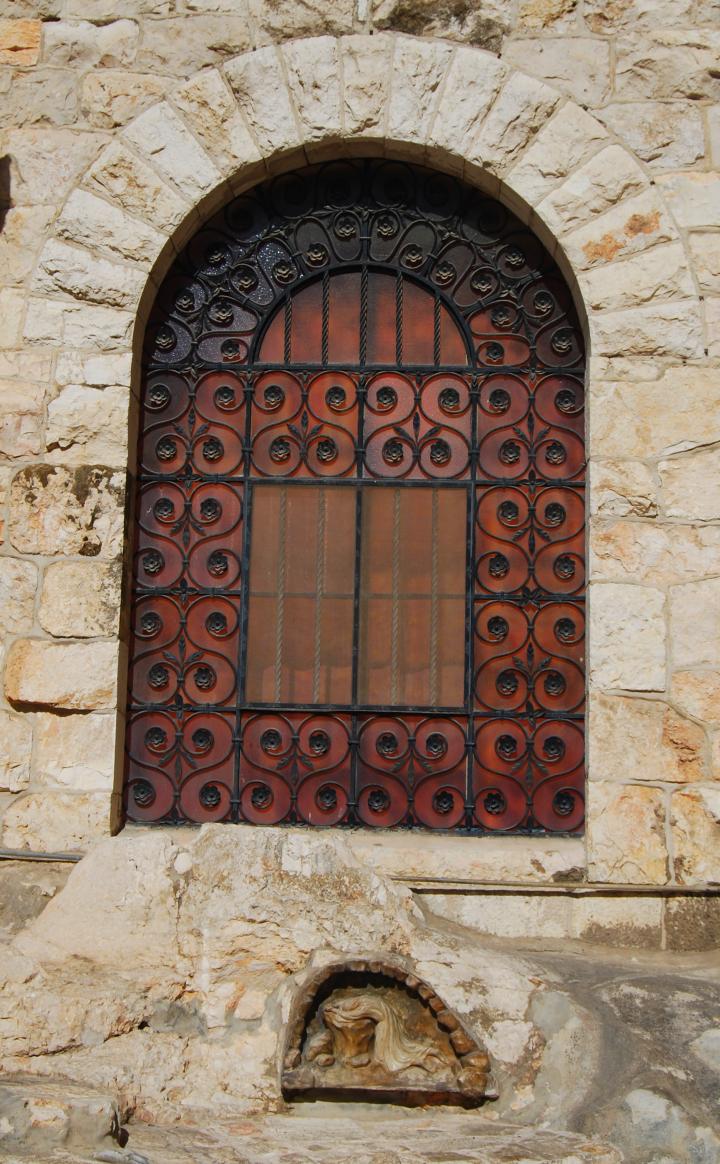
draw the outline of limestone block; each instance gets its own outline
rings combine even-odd
[[[470,161],[478,160],[488,165],[495,173],[504,174],[515,162],[537,132],[548,120],[559,101],[558,93],[542,82],[515,72],[505,83],[475,139]]]
[[[659,243],[674,241],[678,238],[677,232],[656,193],[650,190],[629,198],[597,217],[593,222],[579,228],[562,241],[571,264],[582,269],[613,261],[617,256],[624,257],[647,250]]]
[[[594,896],[574,898],[569,902],[571,915],[570,936],[580,940],[618,948],[637,947],[658,949],[661,945],[663,900],[657,896],[633,897],[630,910],[627,898]]]
[[[34,639],[20,639],[13,643],[7,653],[4,682],[6,696],[10,702],[73,710],[90,710],[111,709],[115,707],[118,663],[118,645],[113,642],[101,642],[64,644]]]
[[[499,937],[516,938],[561,938],[567,936],[569,917],[569,898],[561,896],[539,895],[522,895],[517,892],[511,894],[462,894],[454,895],[438,893],[423,894],[423,903],[437,916],[481,933]]]
[[[592,515],[606,518],[613,517],[655,517],[657,513],[656,488],[654,477],[649,468],[641,461],[619,460],[591,460],[590,465],[590,511]]]
[[[109,833],[109,809],[110,799],[107,793],[46,792],[26,794],[8,809],[2,821],[2,843],[5,847],[36,850],[43,852],[75,852],[83,850]]]
[[[0,710],[0,790],[15,793],[23,790],[28,786],[30,777],[30,766],[32,743],[32,724],[29,716],[16,714]]]
[[[102,154],[88,174],[87,184],[108,196],[127,212],[151,223],[159,229],[169,229],[178,225],[190,212],[192,203],[162,181],[149,165],[141,161],[120,142],[115,140]]]
[[[686,101],[668,102],[637,101],[611,104],[598,111],[598,117],[642,160],[655,170],[662,170],[690,166],[705,156],[705,143],[702,111]]]
[[[36,64],[39,59],[42,27],[42,22],[38,20],[26,19],[1,19],[0,24],[0,64],[15,66],[31,66]]]
[[[720,732],[711,733],[711,766],[712,774],[714,779],[720,781]]]
[[[63,0],[63,15],[70,19],[76,19],[83,18],[100,23],[116,18],[118,6],[117,0]],[[123,0],[122,8],[125,15],[129,17],[146,16],[167,16],[171,13],[173,6],[173,0]],[[47,4],[49,0],[42,0]]]
[[[26,301],[25,293],[20,290],[0,288],[0,349],[11,349],[17,347],[21,340],[22,326]]]
[[[56,637],[80,637],[111,636],[117,633],[120,614],[121,568],[119,561],[110,562],[70,560],[52,563],[45,569],[38,613],[38,620],[45,631]]]
[[[720,50],[720,32],[713,29],[694,30],[678,28],[674,17],[671,26],[624,37],[617,50],[615,81],[616,96],[622,100],[685,98],[692,100],[716,97],[720,94],[720,80],[717,76],[717,61]]]
[[[52,208],[46,206],[30,207],[22,206],[8,209],[4,214],[4,220],[0,236],[0,270],[2,270],[4,284],[21,284],[33,270],[37,254],[53,216]]]
[[[115,742],[117,723],[116,715],[92,712],[83,714],[58,715],[40,712],[35,718],[34,779],[44,787],[57,786],[81,792],[103,791],[109,794],[112,790],[115,762]]]
[[[192,200],[196,200],[220,183],[222,175],[206,152],[167,102],[162,102],[149,108],[126,127],[123,133],[124,137],[151,160],[154,166],[184,194]]]
[[[444,148],[460,158],[473,154],[474,141],[508,71],[506,66],[491,56],[480,57],[476,51],[460,47],[452,58],[428,139],[428,146]]]
[[[391,80],[391,63],[394,43],[391,35],[377,34],[371,38],[363,35],[343,37],[339,42],[341,55],[343,80],[343,110],[346,133],[367,136],[383,136],[388,87]]]
[[[707,521],[720,520],[720,444],[688,452],[678,453],[668,460],[661,461],[658,467],[660,477],[663,506],[668,517]],[[708,563],[708,573],[713,572],[712,563]]]
[[[584,15],[587,24],[594,32],[607,33],[633,31],[638,28],[649,29],[674,26],[687,27],[698,21],[698,5],[696,0],[621,0],[612,4],[604,0],[585,0]]]
[[[145,272],[129,266],[121,265],[99,257],[84,248],[75,247],[53,238],[45,246],[40,256],[34,280],[35,291],[62,292],[78,300],[115,307],[133,307],[138,301],[146,280]]]
[[[670,619],[673,661],[676,668],[689,668],[699,666],[716,667],[720,652],[720,577],[677,585],[670,590]]]
[[[69,126],[76,122],[79,110],[78,79],[73,69],[36,68],[31,71],[14,73],[9,91],[4,93],[0,113],[0,126],[14,127],[51,126]]]
[[[341,97],[337,43],[332,37],[314,37],[308,43],[288,42],[281,50],[287,69],[288,83],[303,132],[303,140],[314,141],[341,135]]]
[[[598,313],[593,317],[591,331],[596,354],[612,356],[669,356],[677,359],[696,358],[703,356],[703,333],[701,313],[696,299],[676,299],[644,307]]]
[[[518,27],[523,30],[533,30],[537,31],[547,29],[554,31],[565,29],[569,30],[575,26],[577,9],[577,0],[523,0],[518,15]]]
[[[95,351],[109,351],[126,350],[130,344],[130,338],[135,321],[134,312],[98,305],[68,300],[64,301],[30,297],[27,302],[24,336],[28,343],[53,346],[58,345]]]
[[[48,22],[45,27],[43,51],[43,59],[51,65],[78,67],[97,66],[111,68],[127,66],[134,62],[140,34],[139,24],[127,19],[121,19],[97,26],[85,20]]]
[[[424,145],[427,140],[437,104],[439,89],[447,70],[452,51],[448,45],[427,42],[402,36],[395,39],[389,106],[387,116],[387,133],[391,140],[410,141]]]
[[[705,756],[705,733],[699,725],[681,715],[673,708],[661,701],[598,694],[590,700],[590,775],[593,780],[628,782],[670,783],[683,784],[708,778]]]
[[[322,0],[273,0],[272,4],[264,0],[248,0],[248,6],[252,22],[258,32],[258,44],[266,44],[294,37],[312,37],[321,34],[339,35],[353,31],[355,6],[352,0],[335,0],[331,5]],[[195,4],[206,0],[194,0]]]
[[[34,349],[25,349],[21,350],[0,350],[0,379],[19,380],[27,378],[27,383],[48,382],[52,377],[53,352]]]
[[[666,884],[668,880],[668,859],[665,841],[665,823],[664,792],[660,789],[636,785],[619,785],[608,782],[592,782],[589,788],[587,835],[589,880],[603,883],[636,884]]]
[[[644,189],[647,185],[647,181],[641,169],[625,149],[616,145],[610,145],[595,154],[583,165],[573,170],[569,177],[561,186],[550,193],[536,208],[538,213],[547,223],[554,233],[563,234],[591,220],[614,204]]]
[[[680,225],[692,229],[717,226],[718,220],[718,207],[720,203],[720,173],[694,172],[665,174],[657,178],[658,185],[662,189],[670,207]]]
[[[125,493],[125,478],[122,472],[95,466],[70,469],[45,465],[35,465],[19,471],[13,479],[10,490],[9,539],[14,547],[22,553],[59,554],[79,554],[85,557],[114,558],[122,551]]]
[[[138,263],[151,264],[156,260],[166,242],[167,236],[151,226],[128,215],[119,207],[83,189],[76,189],[65,204],[56,226],[56,233],[61,238],[93,249],[100,246],[117,257]]]
[[[692,525],[647,523],[630,520],[618,520],[613,522],[594,525],[590,535],[591,571],[593,579],[601,581],[635,581],[654,586],[663,586],[697,579],[716,572],[720,553],[720,526],[705,527]]]
[[[232,14],[187,15],[175,16],[168,19],[143,21],[143,36],[137,57],[137,67],[147,71],[168,73],[172,77],[188,77],[201,68],[219,64],[222,60],[247,50],[251,47],[250,27],[246,15],[237,13],[237,5]]]
[[[596,382],[591,390],[591,412],[594,421],[590,427],[590,447],[593,456],[651,458],[720,441],[720,418],[718,414],[716,377],[713,369],[679,366],[666,369],[659,380],[641,381]]]
[[[714,359],[720,358],[720,297],[707,297],[704,302],[705,331],[707,343],[707,354]]]
[[[535,207],[559,181],[575,171],[586,159],[589,154],[602,147],[608,141],[608,135],[599,122],[574,103],[566,103],[554,115],[545,126],[541,128],[529,147],[507,174],[507,184]]]
[[[277,50],[273,47],[267,47],[226,62],[224,70],[263,153],[267,154],[291,149],[299,144],[298,132],[293,108]]]
[[[24,381],[8,381],[0,380],[0,454],[11,459],[36,455],[41,451],[44,401],[46,389],[43,385]]]
[[[90,72],[83,79],[81,91],[81,110],[91,124],[106,129],[111,129],[125,124],[150,105],[164,97],[172,83],[168,77],[132,72],[103,70]]]
[[[69,385],[49,404],[46,436],[47,462],[68,465],[102,464],[121,468],[128,462],[128,410],[130,394],[128,387],[112,386],[102,389],[78,385]]]
[[[678,671],[673,674],[671,690],[673,700],[682,711],[696,718],[720,726],[720,671]]]
[[[516,15],[513,0],[472,0],[466,3],[442,5],[435,0],[414,0],[410,4],[406,0],[372,0],[372,26],[417,36],[434,37],[468,43],[496,54],[501,51],[504,35],[511,30]]]
[[[173,91],[172,98],[188,126],[195,134],[219,167],[225,171],[231,171],[259,161],[259,152],[235,99],[226,82],[217,70],[212,69],[203,71],[186,83]]]
[[[95,158],[106,141],[106,134],[85,131],[81,133],[68,129],[34,127],[9,131],[5,137],[5,148],[11,160],[11,177],[12,197],[14,206],[51,204],[54,210],[64,199],[72,186]]]
[[[102,354],[98,355],[75,351],[64,350],[58,354],[55,371],[55,380],[58,385],[81,384],[98,387],[115,384],[129,385],[131,376],[132,356],[131,352]]]
[[[35,563],[5,556],[0,558],[0,631],[11,634],[20,634],[27,631],[32,627],[38,575]]]
[[[671,950],[716,950],[720,944],[720,898],[716,897],[689,896],[685,897],[669,898],[665,903],[665,931],[666,949]],[[706,1032],[691,1044],[693,1051],[700,1053],[703,1043],[717,1042],[717,1029]]]
[[[610,46],[608,41],[585,37],[544,37],[540,38],[514,38],[505,42],[503,49],[503,59],[510,64],[566,93],[582,106],[597,106],[602,104],[608,95],[610,87]]]
[[[598,687],[643,691],[662,691],[665,687],[665,621],[664,616],[665,596],[662,591],[649,587],[615,583],[600,583],[591,585],[590,647],[589,652],[591,681]]]
[[[706,109],[710,147],[710,154],[712,161],[716,168],[720,166],[720,104],[710,106]]]
[[[707,291],[720,292],[720,235],[711,233],[699,232],[690,234],[689,243],[693,261],[693,266],[701,289]]]
[[[685,250],[682,244],[678,242],[662,246],[619,262],[615,262],[592,268],[581,276],[580,284],[585,302],[597,310],[616,309],[668,299],[694,296],[695,291],[693,281],[687,263]]]
[[[12,475],[12,469],[8,466],[4,466],[0,465],[0,545],[4,542],[5,536],[5,529],[4,510]]]
[[[675,877],[682,885],[708,881],[712,883],[720,883],[720,785],[695,787],[677,791],[671,798],[670,822],[673,848],[673,863]]]

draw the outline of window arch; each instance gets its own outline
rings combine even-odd
[[[418,827],[465,832],[576,831],[583,822],[584,554],[583,344],[569,291],[547,251],[505,207],[452,177],[408,164],[360,160],[311,167],[270,181],[229,204],[192,239],[163,282],[146,335],[141,410],[126,775],[126,812],[131,819]]]

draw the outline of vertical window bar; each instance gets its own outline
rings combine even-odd
[[[362,541],[362,504],[363,490],[359,483],[356,488],[355,521],[355,553],[354,576],[352,666],[351,682],[352,694],[350,801],[349,819],[352,824],[358,797],[358,738],[360,727],[360,720],[357,712],[358,694],[360,599],[360,584]]]
[[[438,640],[439,618],[439,560],[438,541],[439,519],[439,497],[437,489],[433,488],[431,504],[431,582],[430,605],[430,702],[433,707],[438,701]]]
[[[315,572],[316,577],[315,594],[314,656],[313,663],[313,702],[319,702],[320,688],[322,629],[322,606],[324,594],[326,539],[326,510],[327,502],[325,489],[321,487],[318,492],[318,524]]]
[[[361,367],[365,367],[367,359],[368,312],[368,270],[366,265],[363,265],[361,272],[360,317],[360,328],[359,359]]]
[[[441,351],[441,333],[440,329],[441,321],[441,303],[438,295],[436,294],[434,300],[434,317],[433,321],[434,327],[434,334],[433,338],[434,344],[434,365],[437,369],[440,365]]]
[[[323,276],[322,287],[322,324],[321,355],[322,365],[327,366],[329,359],[329,322],[330,306],[329,302],[330,292],[330,280],[329,273],[326,271]]]
[[[403,276],[398,272],[396,280],[396,362],[398,367],[402,366],[403,360]]]
[[[282,671],[286,574],[286,564],[285,559],[287,528],[287,486],[280,487],[280,499],[278,529],[279,548],[276,579],[277,583],[277,601],[274,674],[275,700],[280,703],[282,688]]]
[[[391,629],[391,703],[398,703],[400,607],[399,583],[400,579],[400,527],[401,505],[401,490],[396,488],[394,494],[392,557]]]
[[[285,301],[284,318],[284,361],[287,365],[291,363],[292,331],[292,300],[290,295],[288,294]]]

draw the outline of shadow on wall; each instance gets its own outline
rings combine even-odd
[[[5,221],[8,211],[12,205],[10,190],[11,182],[11,160],[10,155],[4,155],[0,160],[0,233],[4,228]]]

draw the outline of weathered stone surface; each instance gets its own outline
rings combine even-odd
[[[674,666],[678,668],[689,668],[697,666],[715,667],[720,656],[720,577],[676,586],[670,590],[670,620]]]
[[[710,145],[710,154],[712,161],[716,166],[720,165],[720,103],[706,108],[708,130]]]
[[[35,65],[39,59],[40,51],[42,24],[41,20],[19,19],[1,19],[0,24],[0,64],[6,64],[18,66],[28,66]]]
[[[144,272],[103,259],[86,250],[71,246],[59,240],[51,239],[46,245],[40,257],[34,283],[35,290],[50,292],[60,291],[76,299],[117,307],[133,307],[137,302],[146,278]]]
[[[117,722],[115,715],[92,712],[80,715],[57,715],[42,713],[35,716],[34,779],[44,787],[54,785],[81,792],[104,791],[109,796],[113,784]]]
[[[574,169],[567,181],[547,196],[537,207],[537,211],[555,233],[563,234],[592,219],[607,208],[645,188],[647,181],[640,167],[622,147],[610,144],[606,149],[601,150],[582,166]]]
[[[98,354],[65,350],[58,353],[55,371],[55,380],[58,385],[83,384],[95,387],[103,387],[114,384],[126,385],[130,383],[131,375],[132,356],[130,352],[122,353]]]
[[[17,206],[48,204],[55,210],[67,195],[71,187],[97,155],[107,139],[104,134],[93,132],[78,133],[68,129],[34,127],[9,131],[5,137],[5,147],[11,160],[11,183],[13,204]]]
[[[646,786],[632,785],[620,786],[614,783],[593,781],[589,788],[587,835],[589,876],[593,880],[604,883],[665,884],[668,879],[668,860],[665,842],[665,824],[664,791]]]
[[[344,120],[347,133],[374,137],[383,134],[387,94],[391,78],[391,65],[394,42],[392,37],[383,33],[375,35],[370,41],[366,36],[346,36],[340,42],[343,77]]]
[[[253,24],[258,31],[259,43],[275,42],[294,37],[311,37],[323,33],[338,35],[354,31],[354,0],[340,0],[328,6],[323,0],[269,0],[248,0],[248,8]],[[203,4],[206,0],[193,0],[194,4]]]
[[[720,945],[720,897],[681,897],[668,899],[665,904],[664,924],[667,950],[716,950]],[[691,1045],[695,1053],[702,1057],[702,1051],[709,1041],[707,1037],[708,1032],[704,1032]]]
[[[392,140],[406,140],[423,144],[427,140],[438,100],[438,92],[448,67],[451,55],[449,46],[399,36],[395,43],[395,50],[392,65],[392,79],[387,117],[387,132]]]
[[[5,541],[5,520],[4,516],[5,510],[5,506],[12,476],[12,469],[8,466],[0,465],[0,545]]]
[[[591,608],[589,657],[591,679],[598,687],[645,691],[662,691],[665,686],[665,596],[662,591],[648,587],[614,583],[600,583],[591,585]]]
[[[111,386],[101,389],[79,385],[68,385],[49,405],[46,435],[47,461],[67,465],[100,464],[121,467],[127,463],[128,451],[128,417],[129,389],[121,386]]]
[[[585,860],[584,843],[580,837],[540,837],[526,838],[520,847],[515,843],[516,838],[497,835],[484,837],[482,846],[477,845],[474,838],[434,836],[432,870],[428,872],[426,843],[422,834],[402,831],[395,832],[391,846],[385,844],[379,834],[366,830],[353,830],[348,836],[348,842],[356,858],[385,876],[400,878],[409,884],[427,888],[428,875],[441,881],[468,880],[504,884],[524,881],[547,884],[576,880],[581,876]]]
[[[0,292],[0,349],[16,348],[20,341],[25,305],[25,297],[22,291],[10,288],[6,289],[2,288]]]
[[[504,174],[512,166],[540,128],[546,123],[559,101],[558,92],[534,79],[516,73],[511,75],[501,90],[473,143],[467,160],[488,163],[496,173]]]
[[[0,866],[0,931],[6,939],[19,930],[28,922],[39,915],[51,899],[65,883],[72,867],[71,863],[59,862],[32,862],[7,860]]]
[[[136,60],[137,67],[148,71],[169,73],[172,77],[189,76],[203,67],[219,64],[225,58],[246,51],[251,47],[250,28],[246,16],[238,15],[236,6],[232,12],[221,15],[185,14],[158,21],[145,21],[143,27],[143,36]]]
[[[97,188],[129,213],[139,217],[161,229],[177,226],[191,211],[191,202],[182,198],[178,192],[168,186],[151,167],[141,161],[120,142],[115,140],[104,152],[89,172],[87,179],[88,186]]]
[[[705,155],[705,137],[701,110],[685,102],[670,103],[666,102],[637,101],[611,104],[598,111],[598,117],[641,159],[646,162],[656,171],[692,165]]]
[[[659,176],[657,181],[665,196],[671,209],[680,225],[692,229],[716,226],[718,218],[717,208],[720,203],[720,174],[699,171],[686,173],[675,173]]]
[[[707,722],[720,725],[720,671],[676,671],[672,677],[672,698],[680,709],[690,715]]]
[[[554,186],[584,162],[590,153],[600,148],[608,140],[606,131],[595,119],[573,103],[566,103],[555,113],[546,126],[540,129],[535,139],[517,163],[508,173],[507,181],[511,189],[522,195],[530,204],[537,205]]]
[[[91,124],[106,129],[111,129],[125,124],[147,107],[163,97],[172,84],[168,78],[155,75],[122,71],[104,70],[100,72],[90,72],[83,79],[81,93],[81,110]]]
[[[707,765],[705,758],[706,742],[704,730],[692,721],[685,718],[665,703],[659,701],[597,694],[592,698],[590,708],[590,736],[591,778],[605,781],[686,783],[708,778]]]
[[[159,255],[166,241],[166,235],[128,215],[122,209],[83,189],[76,189],[64,206],[56,227],[56,233],[63,239],[92,248],[99,243],[115,257],[137,263],[152,263]]]
[[[705,321],[705,331],[707,343],[707,353],[711,359],[720,359],[720,296],[716,297],[706,297],[703,304]]]
[[[32,639],[16,640],[8,650],[5,671],[5,694],[12,703],[29,704],[73,710],[94,710],[115,707],[117,671],[117,644],[113,642],[97,642],[86,644],[64,644]]]
[[[110,636],[117,633],[120,609],[121,568],[119,562],[81,561],[54,562],[47,567],[44,575],[38,614],[38,620],[45,631],[57,637],[79,637]]]
[[[42,450],[42,440],[43,412],[46,390],[44,385],[22,381],[0,380],[0,454],[11,459],[36,455]]]
[[[571,911],[570,934],[580,940],[624,949],[630,947],[659,948],[662,937],[663,900],[657,897],[633,897],[630,910],[627,898],[594,896],[574,898],[569,903]]]
[[[641,461],[604,459],[590,461],[590,511],[592,515],[604,518],[629,516],[652,518],[657,515],[656,486],[654,477],[648,466]]]
[[[687,452],[678,453],[668,460],[661,461],[658,467],[660,478],[662,503],[668,517],[692,520],[712,521],[720,519],[720,444]],[[713,572],[712,562],[707,572]]]
[[[47,228],[52,218],[52,211],[48,206],[28,207],[10,208],[5,214],[0,239],[0,268],[3,272],[4,281],[8,284],[22,283],[34,267],[37,253],[41,246]]]
[[[29,785],[32,744],[32,725],[28,717],[0,710],[0,775],[0,791],[19,792]]]
[[[217,165],[229,171],[259,162],[259,152],[235,99],[227,83],[217,70],[211,69],[202,72],[183,85],[173,90],[172,99],[187,124],[200,140]],[[247,180],[247,174],[243,171],[243,179]]]
[[[706,881],[720,883],[720,785],[701,786],[680,790],[674,793],[671,799],[670,823],[673,845],[673,860],[675,877],[682,884]]]
[[[289,86],[301,125],[304,140],[310,142],[340,136],[341,122],[341,94],[337,43],[332,37],[314,37],[309,43],[290,42],[283,47],[282,55],[287,67]]]
[[[694,296],[695,290],[691,274],[688,268],[685,249],[681,243],[677,242],[642,253],[620,262],[615,262],[592,268],[581,277],[581,285],[586,303],[597,310],[618,309],[670,299],[680,299]]]
[[[633,31],[638,28],[653,29],[657,27],[688,26],[695,20],[700,21],[702,14],[696,0],[609,0],[586,0],[584,11],[585,19],[588,25],[594,32],[610,34],[619,31]]]
[[[618,256],[624,257],[647,250],[658,243],[673,241],[677,238],[677,232],[655,192],[650,190],[627,199],[598,217],[591,223],[578,229],[564,240],[564,246],[571,262],[581,269],[611,262]]]
[[[373,0],[372,7],[373,26],[417,36],[432,36],[469,43],[494,53],[500,52],[505,34],[511,29],[514,16],[512,0],[485,0],[481,3],[476,0],[463,0],[459,3],[438,4],[435,0]]]
[[[177,114],[167,102],[162,102],[149,108],[126,127],[123,133],[126,138],[139,151],[148,157],[163,176],[171,181],[189,199],[195,201],[208,192],[221,181],[222,175],[206,152],[201,147]]]
[[[20,471],[14,477],[10,492],[9,537],[14,547],[22,553],[61,554],[80,554],[87,557],[114,558],[122,549],[125,480],[123,473],[99,467],[80,467],[73,470],[39,464]]]
[[[268,154],[285,151],[298,146],[298,132],[278,52],[274,47],[267,47],[225,63],[224,69],[244,114],[247,118],[263,153]]]
[[[550,895],[494,894],[487,893],[460,895],[432,893],[423,896],[423,904],[440,917],[457,923],[474,931],[499,937],[514,938],[560,938],[568,934],[571,904],[567,897]]]
[[[42,793],[27,793],[11,805],[3,817],[1,838],[3,847],[18,849],[30,849],[43,852],[78,852],[109,833],[109,798],[107,793],[80,793],[43,791]]]
[[[612,356],[628,355],[649,356],[668,356],[681,359],[702,357],[704,350],[702,318],[696,299],[676,299],[647,306],[599,313],[593,319],[592,332],[597,354]]]
[[[566,93],[583,106],[597,106],[603,103],[609,91],[610,83],[610,47],[608,42],[592,38],[577,37],[567,38],[544,37],[540,38],[514,38],[506,42],[503,49],[503,59],[521,70],[542,80]]]
[[[446,149],[458,156],[460,166],[465,155],[473,152],[474,141],[507,73],[506,65],[489,56],[479,69],[477,53],[460,47],[453,56],[441,94],[428,139],[429,146]]]
[[[716,391],[715,375],[712,369],[677,366],[664,371],[660,379],[643,382],[630,380],[611,383],[596,382],[591,389],[591,413],[593,420],[589,431],[591,452],[594,456],[651,458],[720,441],[720,416],[716,407]]]
[[[575,26],[578,5],[576,0],[523,0],[518,15],[518,24],[521,29],[535,30],[550,29],[557,32],[560,28],[569,30]]]
[[[671,524],[656,524],[619,520],[611,523],[595,525],[591,532],[590,542],[592,578],[601,581],[636,581],[658,587],[699,578],[715,573],[720,553],[720,526],[708,527]]]
[[[54,345],[60,344],[66,347],[104,351],[128,350],[134,319],[133,312],[103,305],[74,301],[69,299],[65,301],[33,297],[28,300],[24,336],[29,344]],[[52,282],[52,275],[49,271],[44,277]],[[82,268],[77,276],[82,279]],[[59,276],[63,278],[63,271],[59,270]]]
[[[3,556],[0,559],[0,631],[12,634],[20,634],[30,629],[34,618],[35,596],[37,588],[38,571],[34,563],[15,558]]]
[[[135,58],[140,34],[139,25],[131,20],[121,19],[97,26],[85,20],[48,22],[45,27],[44,40],[44,61],[53,65],[76,67],[98,66],[112,68],[130,65]]]
[[[36,68],[27,72],[16,72],[13,76],[12,85],[4,95],[0,111],[0,126],[11,127],[62,126],[72,125],[77,120],[79,105],[77,77],[72,69],[54,69]]]
[[[656,28],[651,32],[624,37],[618,47],[615,88],[616,96],[622,100],[681,98],[694,99],[719,96],[720,88],[716,66],[720,42],[720,33],[713,29],[693,30],[677,29],[674,19],[670,27]]]
[[[706,232],[694,232],[689,237],[689,242],[694,268],[697,274],[699,284],[702,290],[714,292],[720,292],[720,235]]]

